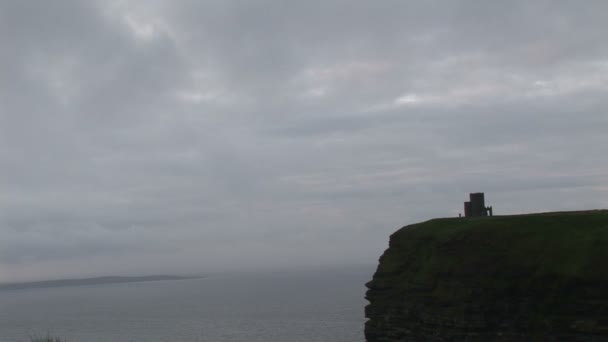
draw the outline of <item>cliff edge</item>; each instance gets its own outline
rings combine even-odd
[[[366,297],[370,303],[366,308],[365,336],[368,342],[433,341],[608,341],[608,210],[597,211],[548,213],[512,216],[436,219],[404,227],[391,235],[389,247],[381,257],[377,270],[369,283]]]

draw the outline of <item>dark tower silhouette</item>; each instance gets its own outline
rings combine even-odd
[[[470,193],[469,198],[470,196],[470,201],[464,202],[464,217],[474,217],[493,216],[493,207],[485,207],[485,197],[484,193],[480,192],[478,193]]]
[[[464,201],[464,216],[467,217],[471,217],[471,203],[470,201],[466,201],[465,203]]]
[[[485,205],[485,198],[484,193],[471,193],[470,195],[471,211],[471,216],[475,217],[486,216]]]

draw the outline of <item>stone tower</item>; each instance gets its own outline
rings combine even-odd
[[[491,216],[493,215],[493,211],[492,207],[485,207],[485,196],[483,192],[479,192],[477,193],[470,193],[469,198],[471,200],[464,202],[464,209],[465,217],[476,217]]]

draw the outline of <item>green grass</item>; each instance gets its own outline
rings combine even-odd
[[[402,228],[392,236],[392,244],[399,247],[388,251],[385,266],[388,270],[402,268],[404,263],[413,258],[424,259],[420,272],[432,271],[435,266],[441,267],[443,271],[463,271],[472,264],[483,265],[483,259],[499,261],[504,267],[529,271],[533,271],[535,276],[559,276],[608,279],[608,275],[603,266],[608,259],[608,211],[589,211],[585,212],[552,213],[529,215],[487,217],[483,218],[462,218],[436,219]]]

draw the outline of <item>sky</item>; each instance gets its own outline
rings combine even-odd
[[[436,217],[458,216],[469,192],[483,191],[495,214],[608,208],[608,83],[608,1],[554,1],[250,0],[49,1],[0,0],[0,282],[121,274],[186,273],[269,270],[374,265],[388,244],[389,235],[402,226]]]

